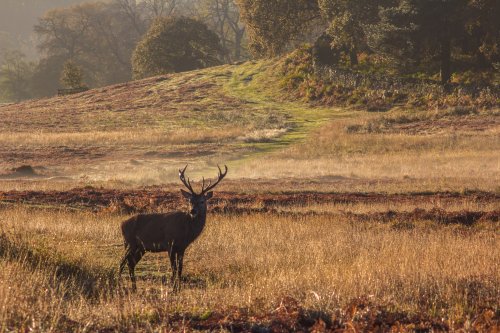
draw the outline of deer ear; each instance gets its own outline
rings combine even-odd
[[[213,196],[213,192],[211,191],[209,192],[205,195],[205,196],[207,200],[212,198]]]
[[[187,199],[190,199],[192,196],[192,194],[188,192],[181,189],[181,192],[183,196]]]

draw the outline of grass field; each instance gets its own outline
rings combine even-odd
[[[496,332],[500,322],[500,226],[500,118],[499,109],[461,109],[416,111],[398,108],[380,114],[354,109],[325,108],[283,98],[279,77],[280,60],[274,59],[158,77],[85,92],[81,94],[0,106],[0,331],[60,332],[65,331],[228,331],[232,332],[349,331],[435,332],[439,331]],[[188,163],[190,178],[215,177],[217,164],[228,164],[229,175],[216,190],[205,232],[187,251],[184,287],[176,294],[162,276],[170,274],[165,254],[147,254],[138,267],[138,293],[131,293],[126,275],[120,283],[116,273],[123,250],[119,224],[133,213],[185,209],[179,193],[178,168]],[[15,170],[24,164],[33,167],[32,173]]]
[[[348,209],[353,213],[373,211],[372,207],[362,205],[353,208],[348,205],[322,206],[323,215],[294,215],[306,207],[289,207],[290,215],[257,213],[241,215],[213,214],[203,235],[190,249],[187,257],[185,286],[180,293],[172,294],[170,287],[162,284],[162,276],[169,273],[165,255],[148,254],[138,267],[139,277],[139,293],[131,294],[117,285],[115,273],[122,252],[118,224],[127,217],[117,214],[95,214],[80,212],[34,210],[18,207],[3,210],[1,219],[4,232],[1,253],[2,272],[0,294],[2,301],[4,330],[19,327],[47,330],[59,328],[71,317],[73,328],[112,329],[122,330],[139,329],[149,330],[164,325],[171,327],[180,323],[170,317],[181,313],[187,328],[218,312],[232,315],[235,307],[254,314],[272,313],[284,297],[291,297],[306,309],[330,314],[340,310],[345,317],[353,299],[371,303],[389,312],[402,313],[411,324],[420,324],[410,317],[417,314],[426,318],[446,318],[444,324],[451,328],[464,326],[467,318],[474,319],[488,310],[498,311],[498,290],[500,253],[498,222],[486,219],[469,226],[425,220],[360,221],[352,215],[342,215],[337,212]],[[266,324],[265,320],[249,320],[248,325]],[[360,308],[357,320],[362,323],[366,320]],[[62,267],[58,275],[54,270],[57,266]]]

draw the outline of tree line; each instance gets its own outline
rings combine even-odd
[[[298,0],[294,1],[282,0],[238,0],[242,16],[247,24],[250,51],[256,56],[274,56],[287,50],[303,37],[305,32],[314,30],[322,32],[316,40],[316,47],[319,60],[328,64],[334,64],[342,61],[354,67],[358,65],[360,55],[368,56],[376,62],[395,68],[399,73],[407,75],[418,72],[425,72],[438,75],[442,84],[449,83],[454,72],[460,71],[475,70],[498,71],[500,60],[500,1],[496,0]]]
[[[428,78],[437,79],[443,84],[449,83],[457,73],[483,73],[497,78],[500,66],[500,1],[496,0],[164,0],[110,0],[80,3],[69,7],[50,10],[40,17],[34,28],[42,58],[35,62],[27,61],[22,53],[14,50],[4,54],[0,69],[0,100],[16,100],[53,95],[62,81],[78,85],[78,78],[90,87],[103,86],[158,74],[195,69],[245,59],[248,51],[255,57],[273,57],[288,51],[305,42],[311,43],[316,63],[358,69],[369,64],[369,70],[385,70],[403,77],[423,75]]]
[[[135,58],[139,64],[141,57],[133,53],[139,45],[145,46],[140,40],[153,40],[149,34],[156,27],[158,33],[158,25],[173,28],[166,18],[178,17],[176,29],[181,34],[163,41],[169,44],[171,50],[176,47],[175,41],[191,41],[185,34],[190,34],[202,39],[202,44],[190,43],[194,45],[213,43],[212,48],[216,49],[215,59],[208,61],[206,65],[235,61],[245,58],[247,54],[244,43],[245,27],[240,20],[238,8],[233,0],[112,0],[86,2],[70,6],[49,10],[39,18],[33,29],[38,41],[38,47],[41,57],[36,61],[29,61],[20,50],[9,50],[4,53],[0,60],[0,101],[17,101],[29,98],[51,96],[66,82],[79,83],[72,80],[64,80],[65,77],[82,77],[81,83],[91,87],[98,87],[127,81],[135,77],[141,77],[161,73],[157,71],[140,73],[140,69],[134,71],[132,62]],[[184,67],[177,68],[174,63],[167,71],[177,71],[196,68]],[[202,45],[196,49],[200,51],[206,45]],[[205,35],[198,35],[205,30]],[[211,57],[215,55],[209,52]]]

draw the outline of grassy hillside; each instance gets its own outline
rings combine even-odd
[[[238,66],[225,66],[187,73],[164,76],[90,91],[77,95],[25,102],[0,107],[0,116],[4,120],[0,125],[2,148],[0,152],[1,166],[5,169],[24,164],[36,166],[42,175],[49,177],[83,177],[93,180],[106,180],[113,179],[130,181],[137,184],[171,180],[178,166],[188,163],[200,168],[217,163],[227,163],[304,138],[309,129],[317,126],[336,114],[330,110],[319,110],[302,105],[277,103],[278,88],[276,83],[263,77],[272,74],[273,62],[259,63],[248,63]]]
[[[492,179],[499,179],[499,111],[495,108],[479,111],[457,108],[445,110],[401,108],[379,114],[352,108],[318,107],[305,102],[286,100],[282,85],[282,59],[216,67],[187,73],[167,75],[89,91],[81,94],[0,106],[0,164],[2,187],[7,188],[63,188],[76,185],[135,186],[176,181],[176,169],[188,162],[195,177],[207,173],[218,163],[227,163],[231,169],[230,178],[271,179],[275,178],[304,179],[326,184],[324,190],[356,189],[361,190],[462,190],[467,189],[498,190]],[[23,165],[33,166],[37,175],[23,182],[11,169]]]

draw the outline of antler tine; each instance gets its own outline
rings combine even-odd
[[[205,187],[205,180],[203,176],[202,178],[202,185],[201,192],[202,194]]]
[[[225,166],[224,164],[225,168],[224,174],[222,171],[219,165],[217,165],[219,172],[217,181],[213,184],[212,185],[211,179],[209,185],[205,188],[202,189],[202,194],[203,194],[216,187],[219,182],[227,175],[228,169],[226,165]]]
[[[186,181],[185,174],[185,172],[188,166],[189,165],[186,165],[183,170],[179,169],[179,177],[182,182],[188,189],[192,194],[196,194],[195,193],[190,182],[189,178],[188,177]]]
[[[203,176],[202,189],[202,193],[205,193],[206,189],[205,188],[205,180]],[[212,182],[210,179],[207,187],[208,188],[211,186]]]

